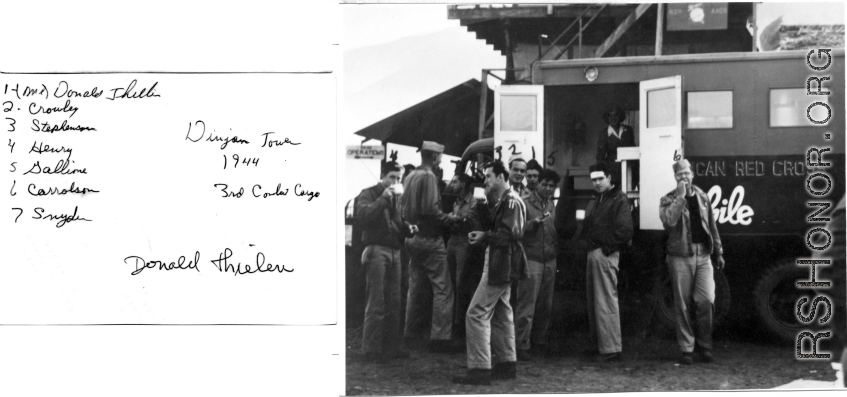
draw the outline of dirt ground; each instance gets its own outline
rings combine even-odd
[[[793,346],[784,342],[762,341],[753,331],[741,336],[736,332],[716,332],[714,344],[715,362],[708,364],[696,362],[690,366],[675,364],[679,354],[675,339],[666,333],[652,332],[624,336],[624,350],[622,362],[598,364],[581,354],[586,348],[587,332],[580,329],[568,329],[568,336],[560,347],[561,352],[518,364],[518,376],[516,380],[496,381],[490,386],[469,386],[453,384],[450,380],[452,376],[465,373],[466,353],[436,354],[427,352],[424,346],[410,346],[411,358],[391,361],[383,364],[362,361],[360,352],[361,328],[348,329],[346,395],[431,395],[521,393],[572,393],[707,390],[769,389],[801,378],[825,381],[835,381],[835,372],[827,361],[795,361]]]

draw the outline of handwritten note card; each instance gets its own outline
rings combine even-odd
[[[336,80],[331,74],[238,73],[234,74],[100,73],[96,74],[6,74],[0,84],[3,119],[3,222],[5,253],[0,279],[0,318],[4,324],[331,324],[337,322],[335,152],[335,118]]]

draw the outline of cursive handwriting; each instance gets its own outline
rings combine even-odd
[[[84,195],[88,193],[97,193],[101,191],[96,190],[85,187],[81,188],[75,186],[75,182],[72,182],[68,188],[64,189],[60,189],[57,187],[51,187],[46,190],[42,189],[37,189],[34,183],[28,184],[28,193],[34,196],[57,195],[64,195],[70,193],[76,194],[80,194]]]
[[[301,184],[299,184],[299,183],[295,185],[294,190],[294,194],[297,196],[307,196],[309,197],[307,201],[311,201],[314,197],[315,198],[319,197],[320,193],[321,192],[314,191],[316,192],[307,191],[309,190],[302,189]]]
[[[194,260],[186,262],[186,256],[180,256],[176,262],[156,261],[145,261],[144,258],[137,256],[129,256],[124,259],[125,264],[130,259],[134,259],[135,265],[135,269],[130,275],[137,275],[147,268],[155,268],[158,266],[159,270],[188,269],[194,269],[199,272],[198,266],[200,258],[200,252],[196,250]]]
[[[273,134],[276,132],[268,132],[261,135],[264,137],[264,142],[261,147],[268,147],[281,146],[285,144],[296,145],[300,145],[300,143],[296,143],[292,142],[286,137],[283,141],[273,140],[269,140],[268,137],[269,134]]]
[[[242,139],[240,139],[236,136],[231,137],[222,137],[212,134],[207,137],[206,141],[213,142],[223,142],[220,147],[221,150],[225,149],[229,143],[244,144],[249,144],[249,141]],[[194,142],[199,142],[205,135],[206,130],[205,123],[201,120],[199,120],[194,124],[199,127],[199,131],[201,132],[200,136],[195,139],[192,136],[192,126],[189,122],[189,128],[185,139]]]
[[[252,189],[253,197],[259,197],[266,198],[276,196],[283,196],[288,194],[289,189],[281,190],[281,183],[278,183],[275,191],[271,193],[267,192],[260,194],[262,188],[260,184],[255,184]],[[256,191],[258,187],[258,192]]]
[[[32,124],[34,125],[31,127],[32,131],[37,131],[53,133],[59,131],[97,131],[96,128],[85,126],[75,125],[77,126],[68,125],[67,120],[63,120],[62,125],[51,125],[50,123],[46,122],[41,123],[38,119],[33,119]]]
[[[33,165],[31,169],[22,175],[26,175],[31,173],[36,174],[53,174],[68,175],[80,173],[83,174],[87,174],[86,168],[79,169],[75,168],[69,168],[70,162],[76,162],[72,160],[70,161],[62,159],[58,161],[56,166],[53,168],[47,167],[43,167],[40,165],[40,161],[36,161]]]
[[[284,265],[265,264],[265,257],[263,253],[259,252],[256,256],[255,268],[252,268],[250,264],[245,264],[242,270],[242,263],[238,262],[236,266],[227,261],[232,257],[232,251],[228,248],[226,248],[223,253],[220,254],[218,259],[210,261],[216,266],[220,272],[232,272],[236,276],[240,274],[249,274],[259,272],[276,272],[280,273],[287,272],[293,272],[293,269],[286,269]]]
[[[54,97],[58,98],[65,97],[69,98],[78,97],[90,97],[99,98],[103,94],[103,90],[98,90],[97,86],[88,91],[86,91],[81,93],[77,91],[70,89],[66,81],[61,81],[57,86],[57,87],[54,91]]]
[[[52,214],[43,214],[46,210],[40,207],[33,208],[36,215],[31,218],[34,219],[57,220],[56,227],[61,229],[64,225],[73,221],[92,221],[92,220],[80,217],[78,214],[78,208],[79,207],[75,206],[73,214],[60,214],[56,215]]]
[[[68,153],[68,160],[71,157],[73,149],[69,147],[67,149],[63,146],[59,148],[53,147],[47,144],[35,140],[29,153],[35,152],[39,154],[48,153]]]
[[[48,107],[46,108],[33,102],[29,106],[29,112],[33,115],[41,113],[46,114],[50,114],[58,112],[69,112],[71,113],[69,117],[73,117],[78,110],[78,107],[72,106],[69,98],[63,107]]]
[[[160,97],[160,95],[153,93],[158,83],[159,82],[155,82],[150,88],[144,88],[138,93],[134,92],[135,87],[137,83],[137,79],[133,79],[126,88],[115,88],[111,90],[112,96],[106,99],[113,100],[118,99],[133,98],[137,99],[153,97]],[[118,94],[122,92],[119,96]]]

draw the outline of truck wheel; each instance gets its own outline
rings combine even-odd
[[[799,267],[795,265],[795,259],[782,261],[773,267],[764,272],[754,290],[754,301],[757,315],[764,330],[774,336],[786,341],[793,341],[801,331],[809,329],[812,325],[801,323],[796,317],[796,305],[800,297],[814,295],[812,290],[797,289],[796,284],[797,280],[806,280],[810,278],[808,267]]]
[[[670,276],[667,272],[663,272],[654,285],[655,310],[656,316],[660,324],[669,329],[675,330],[676,323],[673,293],[671,287],[670,280]],[[715,293],[715,315],[713,323],[713,327],[717,327],[728,314],[731,307],[731,295],[728,281],[721,270],[714,269]],[[692,302],[689,307],[692,311],[694,307]]]

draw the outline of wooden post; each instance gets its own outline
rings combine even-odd
[[[582,46],[583,30],[583,26],[582,17],[580,17],[579,20],[579,35],[578,48],[579,52],[577,57],[573,57],[576,58],[582,58]]]
[[[753,11],[751,16],[752,30],[752,47],[751,52],[757,52],[757,47],[758,31],[756,15],[757,11],[757,3],[753,2]]]
[[[505,83],[512,83],[516,80],[515,75],[514,69],[513,44],[510,35],[510,19],[505,19],[503,23],[505,39],[507,67]]]
[[[664,27],[664,15],[665,3],[659,3],[657,10],[656,35],[655,50],[655,56],[662,56],[663,35]]]
[[[478,135],[478,139],[483,139],[483,132],[485,128],[486,120],[487,98],[487,93],[488,89],[487,82],[488,70],[483,69],[481,78],[480,91],[480,99],[479,120]]]

